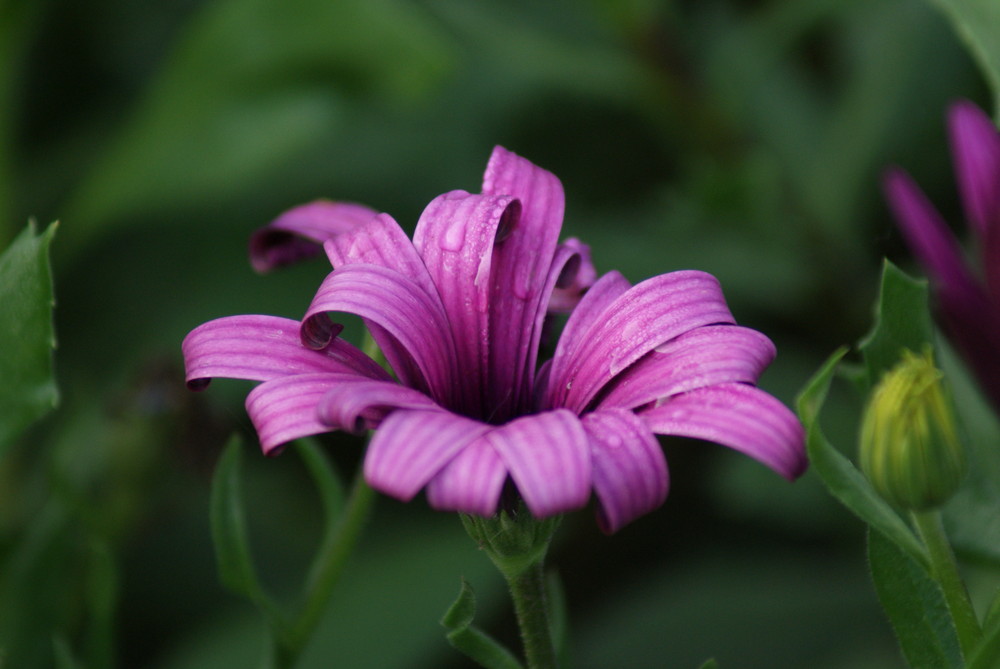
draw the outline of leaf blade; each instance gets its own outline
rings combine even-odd
[[[58,224],[52,223],[40,234],[35,234],[35,224],[31,222],[0,257],[0,376],[4,381],[0,386],[0,454],[27,427],[57,405],[59,396],[54,376],[52,354],[55,344],[52,314],[54,304],[53,283],[48,249]]]

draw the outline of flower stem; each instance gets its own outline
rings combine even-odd
[[[354,479],[349,497],[334,529],[326,534],[314,560],[312,569],[305,587],[305,599],[300,610],[274,644],[271,666],[277,669],[290,669],[294,667],[302,650],[311,636],[325,611],[334,587],[349,557],[353,551],[370,514],[375,496],[374,490],[366,483],[360,466]]]
[[[982,631],[964,583],[959,573],[957,563],[942,524],[940,512],[936,510],[911,513],[918,531],[929,552],[932,575],[941,587],[955,626],[956,631],[964,657],[969,658],[981,637]]]
[[[555,669],[558,665],[552,634],[552,630],[542,561],[538,561],[516,575],[505,574],[515,608],[525,653],[528,669]]]

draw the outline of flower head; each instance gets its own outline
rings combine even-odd
[[[753,385],[774,356],[773,344],[759,332],[735,325],[715,277],[687,270],[657,276],[633,286],[617,271],[596,280],[586,247],[576,240],[558,241],[564,206],[562,186],[555,176],[499,146],[489,160],[480,194],[452,191],[435,198],[421,215],[411,241],[391,217],[378,213],[361,224],[326,205],[310,229],[331,231],[323,247],[334,268],[321,285],[301,322],[266,316],[237,316],[210,321],[191,332],[183,343],[189,386],[201,389],[212,376],[262,381],[247,397],[247,408],[267,454],[296,438],[331,430],[375,430],[363,466],[372,487],[406,501],[423,489],[433,507],[487,516],[497,512],[505,486],[512,485],[534,516],[544,517],[585,506],[594,492],[601,527],[610,532],[660,505],[667,495],[669,473],[656,434],[706,438],[748,454],[791,480],[806,468],[801,424],[783,404]],[[360,315],[386,357],[394,377],[342,338],[329,316],[338,313]],[[552,358],[539,366],[539,349],[547,311],[571,311]],[[319,236],[286,225],[285,230],[315,240]]]
[[[939,506],[950,498],[959,486],[965,471],[965,454],[957,435],[950,401],[942,384],[942,374],[935,366],[930,350],[919,356],[907,351],[900,362],[885,375],[873,392],[862,421],[860,459],[863,470],[881,495],[901,508],[913,510],[925,510]]]
[[[990,119],[974,104],[963,101],[951,106],[948,121],[955,171],[965,215],[982,256],[978,272],[966,262],[958,242],[934,207],[905,172],[894,168],[886,174],[884,185],[888,202],[910,247],[928,274],[933,285],[938,316],[944,329],[996,409],[1000,410],[1000,267],[1000,135]]]

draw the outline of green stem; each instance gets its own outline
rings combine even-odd
[[[514,604],[523,643],[528,669],[554,669],[558,666],[553,639],[543,567],[543,562],[539,560],[516,575],[505,575]]]
[[[931,574],[941,587],[953,620],[964,658],[969,658],[976,647],[982,633],[979,623],[964,583],[959,573],[957,563],[942,524],[940,512],[936,510],[911,513],[921,538],[928,549],[931,565]]]
[[[358,467],[349,498],[334,530],[327,533],[314,561],[305,589],[306,598],[300,611],[280,639],[276,639],[273,650],[273,666],[277,669],[289,669],[294,666],[303,648],[313,633],[326,609],[334,587],[357,543],[370,514],[376,492],[365,482],[362,468]]]

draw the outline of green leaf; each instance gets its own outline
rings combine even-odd
[[[972,653],[966,669],[991,669],[1000,665],[1000,594],[998,594],[993,601],[983,623],[983,634],[978,646]]]
[[[705,662],[701,665],[700,669],[718,669],[719,666],[717,662],[713,657]]]
[[[236,593],[245,596],[255,603],[264,615],[277,639],[283,637],[286,626],[278,608],[263,590],[253,563],[244,516],[240,476],[242,442],[238,436],[234,436],[227,445],[220,459],[213,477],[210,502],[210,520],[219,576],[225,586]]]
[[[929,310],[927,282],[911,278],[886,259],[883,268],[880,293],[875,314],[875,325],[872,332],[859,344],[868,374],[869,385],[874,385],[883,374],[894,366],[899,359],[903,350],[909,350],[918,353],[926,346],[932,343],[934,330]]]
[[[879,599],[894,629],[905,657],[911,666],[929,669],[959,669],[963,664],[957,635],[942,592],[923,567],[878,532],[869,532],[868,556],[871,573]]]
[[[881,498],[861,472],[824,437],[819,422],[819,414],[840,359],[846,354],[847,348],[841,348],[833,354],[807,384],[796,399],[796,407],[807,433],[807,450],[811,464],[831,494],[868,525],[876,529],[918,563],[925,567],[929,564],[925,549],[909,527],[889,505]]]
[[[448,631],[446,637],[450,644],[468,657],[487,669],[522,669],[522,665],[511,652],[485,633],[472,626],[476,608],[474,591],[467,581],[462,579],[461,589],[458,597],[441,619],[441,623]]]
[[[31,222],[0,257],[0,379],[4,380],[0,386],[0,454],[21,431],[57,405],[58,393],[53,374],[52,351],[55,345],[52,315],[54,301],[49,256],[49,247],[57,224],[52,224],[38,236]]]
[[[996,110],[1000,114],[1000,4],[993,0],[933,0],[951,20],[959,36],[963,39],[979,65],[985,77],[993,90]]]

